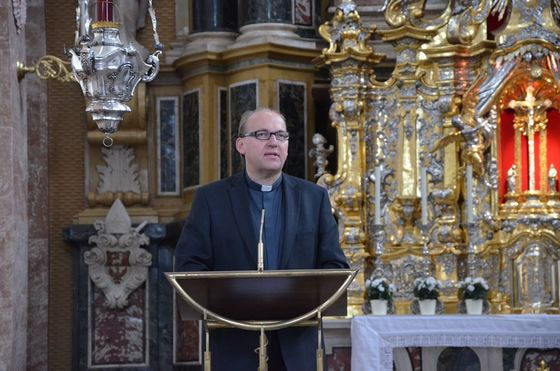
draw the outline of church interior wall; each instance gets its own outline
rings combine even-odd
[[[74,289],[72,271],[72,247],[62,242],[61,233],[63,227],[74,223],[74,217],[85,207],[85,150],[86,126],[84,110],[85,101],[78,85],[50,80],[47,85],[48,93],[48,129],[49,133],[48,154],[49,178],[48,182],[49,228],[49,255],[48,264],[49,268],[48,347],[48,368],[54,370],[68,369],[72,363],[71,354],[68,350],[72,349],[73,295]],[[63,52],[65,47],[71,46],[73,42],[73,33],[59,31],[75,29],[74,2],[69,0],[57,1],[46,0],[45,7],[47,53],[64,58]]]

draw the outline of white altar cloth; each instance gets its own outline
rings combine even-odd
[[[351,362],[353,371],[393,371],[393,348],[406,347],[437,347],[441,346],[470,347],[555,348],[560,347],[560,315],[445,315],[427,316],[417,315],[373,316],[357,316],[353,318],[351,324],[352,358]]]

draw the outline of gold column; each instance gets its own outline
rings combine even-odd
[[[361,25],[356,5],[351,1],[345,1],[336,8],[333,20],[320,26],[319,32],[329,45],[316,60],[318,66],[329,66],[331,75],[331,86],[330,93],[332,102],[330,116],[333,125],[337,130],[338,171],[337,175],[325,174],[317,181],[328,188],[333,206],[336,209],[341,233],[341,245],[353,268],[358,268],[359,272],[354,283],[348,290],[348,310],[350,315],[361,314],[364,297],[364,276],[366,268],[366,258],[369,254],[366,250],[367,241],[364,205],[363,178],[365,171],[365,150],[364,137],[366,84],[373,72],[373,65],[381,60],[382,56],[375,54],[367,42],[375,30]]]

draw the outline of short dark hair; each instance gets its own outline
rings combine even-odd
[[[261,112],[267,112],[276,114],[281,117],[282,121],[284,122],[285,126],[287,125],[285,117],[279,112],[269,108],[264,107],[260,107],[254,110],[248,110],[243,113],[239,121],[238,136],[239,137],[241,137],[244,133],[246,124],[250,117],[251,117],[255,114]]]

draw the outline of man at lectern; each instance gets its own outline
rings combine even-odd
[[[289,135],[284,117],[277,112],[264,108],[244,113],[240,121],[236,148],[245,160],[245,171],[199,188],[194,199],[191,211],[184,225],[176,250],[176,271],[224,271],[257,269],[257,244],[261,238],[264,245],[264,270],[289,269],[349,268],[339,244],[339,234],[326,190],[313,183],[285,174],[282,170],[288,154]],[[268,340],[269,370],[314,370],[316,365],[317,329],[312,327],[297,327],[267,332]],[[211,330],[212,370],[257,370],[258,358],[254,350],[259,346],[259,332],[233,329]]]

